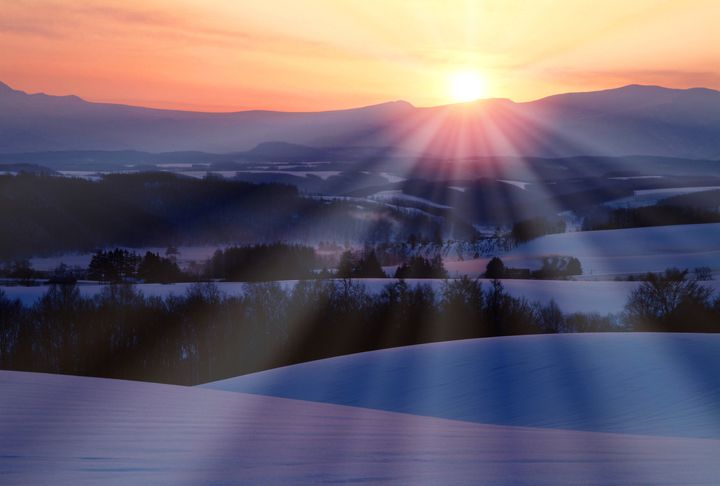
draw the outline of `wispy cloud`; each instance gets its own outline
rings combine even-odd
[[[17,2],[5,10],[0,17],[0,29],[6,34],[71,40],[92,37],[108,38],[126,37],[131,33],[149,38],[219,47],[252,49],[260,51],[303,52],[312,52],[316,53],[337,51],[336,46],[290,33],[282,35],[265,33],[254,30],[235,29],[222,27],[222,21],[213,26],[203,18],[202,12],[178,6],[171,11],[126,4],[109,4],[97,2],[68,3],[51,0],[29,0]]]

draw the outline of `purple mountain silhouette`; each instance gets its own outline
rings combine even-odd
[[[442,157],[506,155],[557,157],[581,155],[631,155],[635,154],[697,158],[720,158],[720,92],[701,88],[683,90],[634,85],[602,91],[562,94],[524,103],[501,99],[484,100],[473,103],[422,108],[400,101],[353,109],[321,112],[292,112],[250,111],[227,113],[208,113],[154,109],[122,105],[89,102],[75,96],[55,96],[25,93],[0,83],[0,153],[69,150],[137,150],[153,152],[196,150],[221,153],[251,149],[264,142],[275,141],[318,147],[328,146],[385,147]]]

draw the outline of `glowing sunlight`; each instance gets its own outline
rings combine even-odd
[[[481,73],[474,71],[463,71],[452,74],[450,81],[450,95],[453,102],[468,102],[487,97],[488,93],[488,86],[487,79]]]

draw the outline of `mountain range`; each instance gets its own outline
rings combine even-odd
[[[505,99],[488,99],[469,103],[420,108],[400,100],[361,108],[320,112],[245,111],[228,113],[210,113],[166,110],[86,101],[76,96],[29,94],[0,83],[0,153],[93,150],[131,150],[152,152],[201,151],[217,153],[276,149],[269,141],[304,145],[302,157],[312,158],[314,147],[366,147],[377,151],[380,146],[397,153],[447,158],[463,158],[497,156],[548,157],[645,155],[720,160],[720,92],[703,88],[680,89],[635,85],[601,91],[561,94],[529,102],[518,103]]]

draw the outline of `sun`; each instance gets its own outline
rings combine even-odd
[[[450,78],[450,94],[454,102],[470,102],[487,96],[487,79],[481,74],[474,71],[463,71],[452,74]]]

